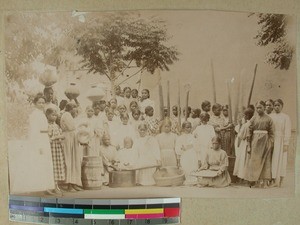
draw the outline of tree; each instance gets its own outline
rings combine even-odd
[[[6,56],[5,61],[6,65],[5,70],[6,77],[8,81],[15,81],[22,85],[22,81],[32,77],[35,73],[30,64],[35,61],[39,61],[46,64],[54,66],[57,68],[67,60],[64,56],[63,52],[69,52],[76,46],[71,44],[69,35],[74,26],[81,22],[71,17],[70,13],[15,13],[6,16],[5,19],[6,26],[5,33],[5,44],[6,48],[5,52]]]
[[[276,68],[284,69],[288,70],[292,59],[293,58],[294,50],[288,42],[286,38],[287,32],[287,26],[289,19],[288,15],[278,14],[264,14],[260,13],[262,14],[258,14],[258,23],[261,27],[258,33],[254,38],[258,40],[257,44],[260,46],[265,46],[269,45],[274,44],[273,50],[267,54],[267,62],[272,65]]]
[[[131,71],[131,75],[128,75],[129,78],[144,70],[154,73],[155,69],[165,70],[169,71],[169,66],[177,60],[178,52],[174,46],[167,47],[166,43],[171,38],[167,34],[167,30],[163,21],[151,18],[147,20],[143,19],[138,16],[134,16],[124,13],[117,14],[111,14],[105,17],[99,18],[94,18],[86,23],[84,26],[79,27],[75,31],[77,39],[77,54],[83,57],[83,67],[87,68],[89,72],[98,73],[106,76],[111,81],[112,89],[114,88],[116,79],[124,75],[125,71]]]

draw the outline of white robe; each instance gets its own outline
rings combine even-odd
[[[199,125],[201,126],[197,126],[193,133],[193,135],[195,138],[195,150],[197,154],[198,160],[202,162],[204,161],[207,152],[211,147],[211,141],[212,139],[216,134],[213,126],[208,124],[204,125],[204,124]]]
[[[198,168],[198,163],[197,154],[195,150],[195,139],[193,135],[191,134],[185,134],[185,133],[180,136],[177,139],[175,147],[175,150],[177,154],[180,159],[180,164],[182,168],[185,173],[186,181],[185,183],[187,184],[195,182],[197,180],[196,178],[191,176],[191,172],[197,170]]]
[[[159,146],[157,141],[154,137],[150,136],[145,136],[147,137],[141,137],[136,140],[133,146],[133,148],[137,149],[138,153],[138,166],[140,167],[153,166],[158,165],[158,161],[161,159],[160,154]],[[137,177],[137,183],[141,184],[142,185],[155,185],[155,181],[153,177],[154,174],[156,170],[156,168],[149,168],[145,169],[141,169],[137,171],[138,176]]]
[[[286,173],[287,161],[287,156],[288,152],[283,152],[283,146],[285,145],[289,145],[289,143],[291,135],[291,122],[289,116],[284,113],[274,113],[271,117],[273,120],[275,128],[274,144],[274,148],[272,158],[272,178],[277,180],[278,183],[280,177],[285,177]]]
[[[125,137],[128,137],[132,139],[133,142],[137,137],[136,132],[134,128],[131,124],[127,124],[127,125],[120,124],[118,128],[116,133],[117,141],[117,145],[121,146],[120,147],[120,148],[124,148],[124,141]]]
[[[41,133],[40,131],[48,131],[48,122],[44,113],[41,110],[36,109],[29,115],[29,140],[25,141],[9,141],[10,161],[10,189],[11,193],[20,193],[42,191],[49,189],[54,189],[55,185],[54,181],[53,168],[52,156],[49,137],[48,138],[48,133]]]

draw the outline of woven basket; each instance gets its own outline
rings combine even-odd
[[[157,186],[180,186],[184,183],[185,179],[185,177],[184,172],[176,167],[172,166],[168,166],[170,167],[162,167],[158,170],[155,172],[153,176]]]

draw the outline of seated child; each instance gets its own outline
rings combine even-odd
[[[109,171],[112,171],[114,166],[115,166],[116,158],[117,151],[115,146],[111,145],[110,137],[108,134],[104,134],[102,138],[102,144],[100,148],[100,153],[102,157],[103,161],[104,168],[103,179],[103,183],[104,185],[108,185],[109,179]]]
[[[221,142],[221,141],[220,137],[216,136],[212,139],[212,149],[208,150],[204,161],[202,166],[200,167],[198,171],[205,170],[212,171],[216,171],[216,176],[212,177],[202,177],[198,178],[199,186],[220,187],[224,187],[229,186],[230,182],[231,184],[231,180],[228,170],[227,172],[228,162],[228,157],[225,151],[220,148]]]
[[[132,138],[128,137],[125,137],[124,140],[124,148],[120,149],[117,153],[116,157],[116,161],[120,164],[118,166],[120,170],[124,169],[133,168],[137,165],[138,158],[138,154],[136,150],[137,149],[132,148],[133,144],[133,142]]]

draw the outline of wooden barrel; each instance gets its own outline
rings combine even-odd
[[[97,156],[85,156],[83,157],[82,168],[82,180],[83,188],[87,190],[94,190],[101,189],[102,183],[101,172],[102,174],[103,163],[101,157]]]
[[[233,175],[234,168],[236,157],[234,156],[228,156],[229,165],[228,167],[228,171],[230,175],[231,179],[232,184],[233,183],[236,183],[237,179],[237,177]]]
[[[136,170],[131,170],[129,171],[110,171],[109,174],[109,187],[131,187],[136,186]]]

